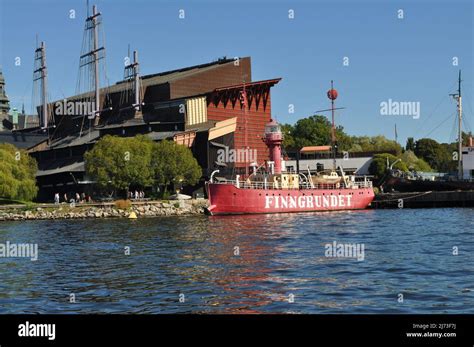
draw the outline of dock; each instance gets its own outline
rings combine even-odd
[[[377,194],[370,207],[374,209],[413,208],[425,208],[448,207],[474,207],[474,190],[464,191],[457,190],[459,191],[438,191],[416,192],[402,193],[398,192],[384,193]]]

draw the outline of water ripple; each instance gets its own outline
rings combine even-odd
[[[0,258],[2,278],[0,282],[0,313],[400,313],[474,313],[474,209],[441,209],[407,210],[377,210],[277,215],[167,217],[133,220],[89,220],[2,222],[0,226],[0,243],[38,243],[40,259]],[[325,256],[325,245],[334,243],[364,244],[364,260]],[[70,302],[71,294],[75,296],[75,303]]]

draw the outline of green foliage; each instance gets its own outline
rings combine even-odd
[[[386,174],[387,170],[387,157],[389,160],[389,165],[393,164],[396,160],[400,160],[395,164],[393,165],[393,169],[397,169],[405,172],[410,170],[414,170],[418,172],[429,172],[433,169],[424,160],[419,158],[411,151],[405,151],[402,155],[396,156],[387,153],[383,154],[378,154],[374,156],[372,161],[369,167],[369,173],[374,176],[378,179],[380,179]]]
[[[407,137],[407,141],[405,149],[408,151],[414,151],[415,149],[415,144],[414,139],[413,137],[409,137],[408,139]]]
[[[387,151],[394,151],[398,154],[402,153],[402,147],[395,141],[387,139],[385,136],[380,135],[371,137],[367,136],[362,136],[358,137],[353,135],[350,140],[351,141],[351,145],[348,152],[364,152]]]
[[[107,135],[100,139],[91,150],[85,154],[86,166],[87,173],[103,188],[123,191],[127,192],[130,186],[148,187],[154,184],[167,186],[173,184],[196,184],[202,175],[202,171],[200,167],[189,148],[179,145],[172,141],[163,141],[156,143],[146,137],[141,135],[131,138],[116,137]]]
[[[106,135],[97,142],[93,148],[85,154],[86,171],[97,183],[102,188],[125,191],[132,185],[144,187],[152,185],[153,180],[153,172],[150,165],[153,147],[153,141],[147,137],[140,135],[130,138],[126,138]]]
[[[331,123],[325,116],[319,115],[314,115],[309,117],[298,120],[295,125],[283,124],[282,126],[282,130],[284,137],[283,145],[287,148],[299,148],[307,146],[329,145],[331,141]],[[343,127],[338,127],[336,130],[336,136],[338,140],[340,148],[347,136],[343,131]]]
[[[288,149],[292,148],[296,148],[295,142],[293,134],[294,130],[294,127],[290,124],[281,124],[281,129],[283,136],[283,147]]]
[[[309,146],[320,146],[329,144],[331,141],[331,122],[324,116],[315,115],[307,118],[299,119],[294,126],[285,123],[282,128],[284,136],[288,136],[290,133],[290,137],[284,140],[284,145],[289,147],[298,148]]]
[[[151,162],[151,166],[153,170],[156,183],[166,187],[172,184],[177,185],[181,184],[186,185],[186,184],[193,185],[197,183],[202,175],[202,171],[200,167],[189,148],[178,144],[172,141],[164,141],[154,144],[153,155]]]
[[[369,167],[369,173],[379,179],[385,175],[387,171],[387,157],[389,160],[389,164],[392,165],[398,158],[392,154],[384,153],[382,154],[378,154],[374,156],[372,161]],[[399,161],[394,165],[393,165],[393,169],[397,169],[403,171],[408,171],[407,165],[403,161]]]
[[[428,172],[433,171],[433,170],[427,162],[422,159],[418,158],[414,153],[414,152],[410,150],[406,150],[400,157],[404,163],[405,163],[409,170],[414,170],[418,172]]]
[[[329,145],[331,142],[331,123],[327,117],[319,115],[316,115],[298,120],[295,125],[285,124],[282,125],[282,130],[284,137],[283,146],[286,148],[300,148],[306,146],[312,146]],[[402,151],[402,147],[396,142],[388,139],[383,136],[376,136],[372,137],[366,136],[356,137],[358,136],[348,136],[341,125],[336,128],[336,138],[339,151],[359,152],[386,151],[394,151],[399,155]]]
[[[36,197],[37,191],[35,176],[37,169],[37,164],[35,160],[26,153],[26,151],[18,149],[14,146],[9,144],[0,144],[0,197],[8,199],[30,201]]]
[[[469,143],[469,138],[473,137],[473,135],[471,131],[469,133],[463,132],[462,133],[462,141],[463,145],[467,146]]]
[[[418,140],[415,144],[415,154],[419,157],[426,161],[431,167],[440,172],[445,172],[452,171],[455,167],[455,161],[453,161],[452,152],[456,150],[455,146],[450,145],[446,144],[440,144],[436,141],[432,139],[426,138]]]

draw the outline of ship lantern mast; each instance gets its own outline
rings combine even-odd
[[[331,112],[332,116],[331,137],[331,141],[333,160],[333,169],[336,170],[336,149],[337,145],[336,143],[335,122],[335,100],[336,100],[338,96],[338,92],[333,87],[333,80],[331,80],[331,88],[327,93],[328,98],[331,100]]]
[[[463,178],[463,174],[462,151],[462,142],[463,144],[462,135],[462,105],[461,82],[461,70],[459,71],[458,82],[458,88],[457,93],[451,94],[450,95],[457,101],[458,121],[458,177],[461,181]]]
[[[331,135],[331,143],[333,162],[333,170],[336,170],[336,159],[337,141],[336,137],[335,118],[335,110],[344,109],[346,108],[344,107],[335,108],[335,100],[337,99],[338,95],[338,94],[337,90],[333,88],[333,80],[331,80],[331,89],[327,91],[327,96],[331,101],[331,108],[329,109],[315,111],[314,113],[317,114],[320,112],[324,112],[331,111],[332,116]]]

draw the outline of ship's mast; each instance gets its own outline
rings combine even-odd
[[[335,149],[336,143],[335,124],[335,114],[334,105],[335,99],[333,98],[331,98],[331,105],[332,121],[331,136],[333,152],[333,169],[336,170],[336,147]],[[331,80],[331,90],[333,90],[333,80]]]
[[[462,142],[463,144],[462,137],[462,105],[461,82],[461,70],[459,71],[458,82],[458,88],[457,93],[450,95],[457,101],[458,119],[458,178],[462,180],[463,178],[463,174],[462,151]]]
[[[335,110],[342,109],[345,107],[335,108],[335,100],[338,96],[338,92],[334,89],[333,84],[333,80],[331,80],[331,89],[327,91],[327,96],[331,101],[331,108],[329,109],[321,110],[313,112],[316,114],[320,112],[324,112],[331,111],[332,118],[331,129],[331,144],[333,163],[333,170],[336,170],[336,155],[337,143],[336,139],[335,116]]]
[[[135,109],[137,110],[139,109],[140,99],[140,93],[139,86],[140,88],[139,77],[139,71],[138,54],[136,50],[134,52],[134,62],[135,90]]]
[[[335,116],[335,100],[337,97],[337,92],[333,87],[333,80],[331,80],[331,88],[328,92],[328,97],[331,101],[331,113],[332,117],[331,136],[331,142],[333,161],[333,169],[335,172],[336,168],[336,147]]]
[[[34,71],[34,81],[41,80],[41,91],[40,89],[41,96],[40,98],[42,106],[42,110],[40,120],[40,127],[46,129],[48,128],[48,110],[47,87],[47,78],[46,55],[45,42],[42,41],[39,47],[35,51],[35,62],[37,67]]]
[[[100,116],[100,89],[99,66],[99,60],[103,58],[104,54],[104,47],[99,47],[99,26],[101,13],[97,11],[96,5],[93,5],[92,15],[87,17],[85,31],[91,30],[91,41],[90,51],[80,56],[80,67],[86,66],[92,64],[92,71],[91,75],[95,86],[93,87],[95,96],[94,99],[94,111],[89,115],[89,119],[95,119],[95,123],[98,124],[98,116]]]
[[[94,78],[95,86],[95,112],[97,116],[100,109],[100,105],[99,82],[99,67],[98,44],[98,35],[97,16],[99,15],[95,4],[93,7],[93,13],[91,18],[93,27],[94,37],[93,44],[94,66],[95,80]]]
[[[247,104],[246,83],[246,78],[244,78],[248,75],[245,75],[243,79],[243,88],[240,96],[240,100],[242,107],[243,105],[244,127],[244,138],[245,154],[244,159],[245,157],[245,169],[246,177],[248,177],[249,171],[249,167],[248,158],[249,154],[248,139],[248,133],[247,129],[248,125]]]
[[[140,82],[139,71],[138,52],[135,50],[133,53],[133,62],[125,67],[125,74],[124,79],[129,81],[133,80],[134,86],[134,104],[132,105],[136,111],[139,111],[141,107],[140,94]]]

